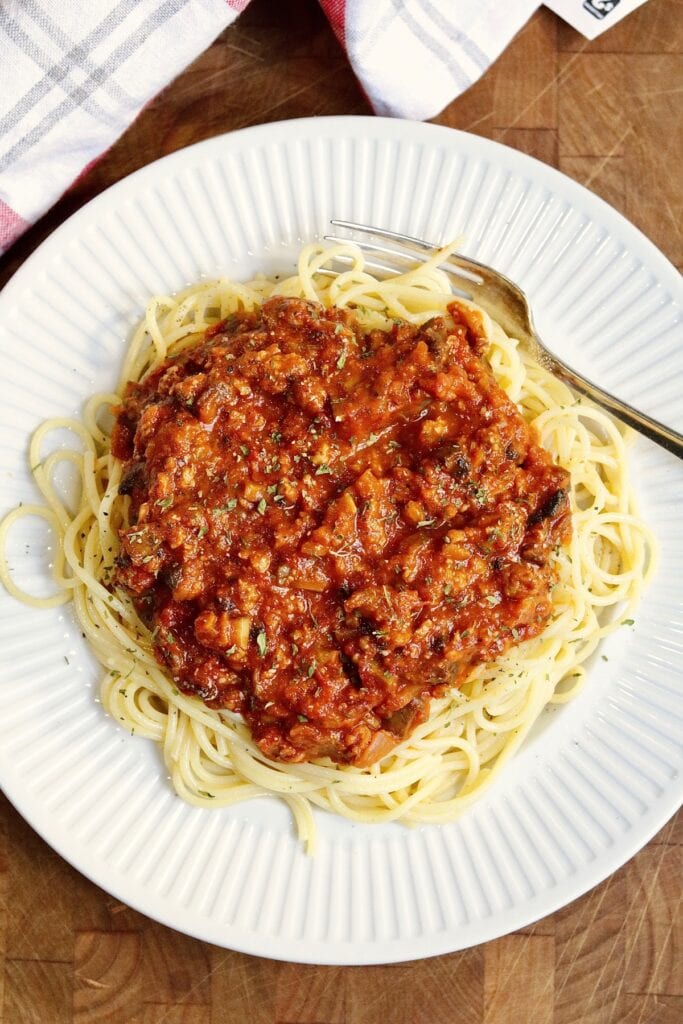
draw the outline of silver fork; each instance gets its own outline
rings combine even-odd
[[[507,277],[492,268],[457,254],[451,254],[440,267],[458,279],[455,292],[483,307],[506,332],[526,345],[535,360],[550,372],[632,428],[683,460],[683,435],[631,406],[578,373],[546,348],[536,332],[529,302],[523,291]],[[426,261],[440,246],[387,229],[334,219],[330,224],[354,232],[353,238],[327,235],[326,240],[337,242],[354,242],[366,253],[370,254],[368,265],[387,274],[398,274],[401,268],[396,266],[396,261]]]

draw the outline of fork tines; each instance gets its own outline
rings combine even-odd
[[[406,261],[411,263],[428,261],[441,246],[408,235],[382,228],[339,219],[332,219],[330,223],[335,227],[339,227],[351,232],[351,236],[342,236],[335,234],[324,235],[325,240],[336,242],[353,242],[364,252],[372,254],[367,264],[393,274],[402,272],[406,267],[396,265],[396,261]],[[447,259],[439,267],[453,275],[480,284],[482,279],[475,273]],[[389,265],[376,259],[376,253],[388,258]],[[388,245],[383,240],[388,240],[394,244]],[[463,290],[464,297],[470,297]]]

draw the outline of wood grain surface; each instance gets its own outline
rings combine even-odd
[[[683,926],[681,916],[683,818],[674,819],[626,866],[573,904],[524,930],[472,950],[404,965],[361,968],[314,967],[272,962],[228,951],[185,937],[119,904],[64,863],[2,799],[0,814],[0,1024],[356,1024],[679,1024],[683,1019]],[[537,13],[484,78],[434,120],[504,142],[555,166],[604,197],[646,233],[676,265],[683,264],[681,189],[682,144],[680,122],[682,24],[680,0],[652,0],[591,44],[544,9]],[[126,134],[0,262],[1,285],[44,238],[88,199],[133,170],[186,144],[247,125],[299,116],[370,113],[367,103],[315,0],[255,0],[244,15],[146,109]]]

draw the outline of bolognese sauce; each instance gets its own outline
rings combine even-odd
[[[570,536],[568,473],[554,464],[484,361],[485,336],[477,314],[460,304],[420,327],[397,321],[388,330],[363,330],[352,311],[274,296],[255,311],[236,313],[126,390],[113,434],[113,454],[125,463],[120,491],[130,496],[130,526],[122,531],[115,582],[131,594],[139,614],[153,631],[155,655],[182,692],[243,715],[259,748],[271,759],[293,762],[325,757],[363,767],[382,758],[428,716],[431,698],[461,684],[475,666],[542,632],[551,614],[552,552]]]

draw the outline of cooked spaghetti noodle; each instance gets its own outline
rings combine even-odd
[[[652,534],[636,514],[622,431],[603,413],[578,401],[566,387],[533,362],[483,311],[460,302],[478,321],[488,342],[487,359],[498,382],[572,481],[569,496],[573,525],[570,544],[558,547],[552,560],[556,576],[550,621],[541,634],[512,648],[492,662],[476,665],[463,685],[431,701],[429,717],[379,762],[365,768],[326,759],[287,764],[267,759],[239,713],[207,707],[199,698],[182,694],[155,657],[153,634],[125,590],[112,584],[122,531],[128,527],[129,499],[119,492],[123,465],[111,452],[109,432],[101,426],[103,411],[120,406],[127,381],[141,381],[171,357],[198,344],[208,330],[239,310],[256,309],[272,295],[298,297],[330,307],[352,309],[364,330],[387,329],[396,320],[417,325],[447,313],[454,299],[440,265],[452,246],[405,274],[380,282],[366,271],[360,251],[350,245],[328,248],[312,245],[301,251],[297,275],[281,282],[259,279],[245,285],[223,280],[194,285],[175,296],[153,298],[128,350],[116,392],[94,396],[86,405],[82,422],[64,419],[47,420],[33,435],[29,457],[34,477],[47,505],[25,505],[11,512],[0,526],[0,577],[10,593],[34,607],[50,607],[71,600],[83,632],[106,671],[102,698],[110,714],[132,732],[159,742],[174,786],[181,798],[202,806],[225,806],[257,796],[275,794],[288,801],[302,838],[313,847],[313,805],[359,821],[445,822],[455,817],[501,772],[547,704],[568,701],[584,683],[586,662],[602,638],[629,616],[654,565],[656,545]],[[7,533],[18,516],[39,515],[50,523],[61,540],[53,570],[58,589],[54,596],[37,599],[20,591],[10,576],[5,553]],[[82,485],[77,511],[69,513],[54,483],[54,471],[65,460],[77,467]],[[52,430],[69,428],[81,441],[81,451],[56,449],[43,459],[43,443]],[[341,256],[351,265],[335,278],[320,272]]]

